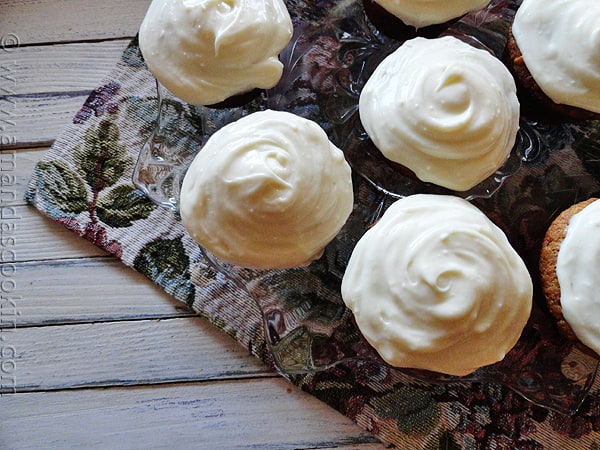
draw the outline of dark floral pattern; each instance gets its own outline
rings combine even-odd
[[[263,335],[263,317],[249,294],[263,298],[267,304],[287,299],[300,319],[310,316],[339,320],[347,314],[339,300],[339,281],[355,238],[394,200],[357,176],[357,199],[371,207],[356,212],[348,229],[310,270],[272,273],[253,278],[253,285],[242,288],[208,262],[181,227],[176,215],[157,208],[131,184],[132,170],[140,147],[154,129],[157,111],[155,87],[134,39],[108,80],[91,93],[72,123],[36,168],[26,198],[40,211],[119,258],[221,328],[270,365],[274,362]],[[600,382],[595,383],[576,414],[566,415],[538,406],[498,382],[454,380],[432,383],[369,359],[364,346],[351,344],[357,338],[354,327],[340,327],[331,335],[306,334],[305,346],[315,345],[323,352],[315,355],[325,361],[350,354],[354,357],[327,369],[286,375],[291,382],[350,417],[385,442],[398,448],[443,449],[513,448],[528,449],[573,448],[595,450],[600,448]],[[361,15],[360,2],[289,0],[288,5],[298,32],[317,28],[323,31],[316,40],[307,40],[301,32],[295,42],[302,58],[292,63],[293,53],[281,54],[288,71],[280,85],[265,94],[265,106],[280,107],[316,119],[341,146],[349,134],[362,138],[354,107],[365,77],[378,63],[366,54],[384,55],[399,44],[381,36]],[[473,200],[503,229],[535,275],[541,236],[550,220],[563,208],[580,199],[600,193],[600,169],[597,164],[600,138],[600,123],[569,125],[531,124],[526,137],[536,142],[520,169],[492,196]],[[579,383],[578,360],[553,342],[553,327],[538,296],[526,346],[510,357],[526,361],[527,356],[562,365],[562,375]],[[516,8],[513,1],[495,0],[487,16],[469,15],[452,33],[477,32],[481,42],[492,45],[507,29],[501,15]],[[203,125],[195,107],[174,103],[167,105],[178,121],[164,124],[173,145],[198,145],[195,136]],[[285,338],[285,325],[274,311],[265,321],[273,335]]]
[[[76,114],[73,119],[73,123],[81,124],[87,120],[92,116],[99,117],[105,113],[112,114],[118,113],[118,103],[113,101],[112,98],[119,92],[120,88],[119,82],[111,81],[104,85],[93,90],[84,103],[81,109]]]

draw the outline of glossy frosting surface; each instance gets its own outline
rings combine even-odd
[[[557,259],[556,272],[560,287],[562,313],[578,338],[586,345],[600,355],[600,296],[598,292],[598,278],[600,263],[600,201],[594,201],[570,219],[565,238],[560,247]]]
[[[524,0],[515,17],[512,31],[523,57],[525,64],[542,91],[556,103],[569,105],[600,113],[600,2],[596,0]]]
[[[251,114],[222,128],[213,135],[193,161],[185,176],[181,191],[180,210],[183,223],[193,238],[203,246],[225,261],[245,267],[262,268],[282,268],[306,265],[321,255],[324,247],[332,240],[344,224],[353,208],[353,194],[350,168],[342,152],[330,142],[325,132],[314,122],[286,112],[268,110]]]
[[[153,0],[139,29],[139,45],[149,69],[162,84],[174,94],[186,102],[199,105],[210,105],[255,88],[271,88],[280,80],[283,67],[277,56],[291,39],[293,29],[291,19],[283,0]]]
[[[532,303],[532,282],[523,261],[509,243],[504,233],[473,205],[457,197],[426,194],[416,194],[402,199],[391,205],[380,220],[359,241],[352,255],[342,282],[342,298],[351,310],[362,333],[384,360],[394,366],[424,369],[455,375],[466,375],[481,367],[501,360],[517,341],[530,314]]]
[[[415,26],[417,28],[434,24],[439,24],[461,16],[468,12],[483,9],[491,0],[377,0],[377,3],[389,12],[400,18],[406,24]]]
[[[366,83],[359,100],[361,122],[376,147],[389,159],[411,169],[419,179],[458,191],[466,191],[491,175],[506,161],[514,145],[519,126],[519,107],[514,80],[503,64],[486,51],[475,48],[450,36],[436,39],[415,38],[406,42],[380,64]]]

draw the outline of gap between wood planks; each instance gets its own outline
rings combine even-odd
[[[238,342],[199,317],[187,317],[155,320],[101,322],[67,325],[43,326],[8,329],[3,331],[5,342],[15,342],[14,360],[18,370],[14,386],[2,386],[4,392],[50,391],[77,388],[157,384],[252,377],[275,376],[275,372],[271,370]]]
[[[101,40],[93,42],[27,46],[16,48],[9,52],[0,52],[0,109],[4,116],[5,137],[10,135],[10,140],[4,139],[2,149],[29,148],[43,146],[50,146],[81,107],[92,90],[98,87],[114,68],[123,51],[129,43],[131,39]]]
[[[37,388],[33,387],[17,388],[16,392],[12,392],[0,390],[0,397],[6,398],[6,396],[13,395],[33,394],[42,393],[53,393],[102,390],[110,389],[145,388],[161,388],[173,386],[198,385],[206,386],[213,385],[217,385],[222,386],[223,383],[234,383],[254,381],[259,381],[269,379],[281,379],[282,377],[279,373],[269,370],[266,368],[262,371],[244,373],[240,371],[239,373],[234,372],[230,373],[225,372],[218,377],[204,379],[196,378],[169,380],[162,381],[158,380],[151,381],[145,380],[132,380],[129,382],[110,382],[108,381],[69,386]],[[287,390],[288,393],[297,388],[292,385]]]

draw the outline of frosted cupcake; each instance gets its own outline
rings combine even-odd
[[[519,86],[519,94],[528,113],[531,117],[554,121],[600,119],[600,3],[596,0],[524,0],[515,16],[509,41],[507,63],[514,75]]]
[[[220,129],[209,140],[193,161],[184,178],[180,199],[180,209],[182,221],[192,238],[224,261],[240,266],[263,269],[287,268],[307,265],[322,255],[324,248],[337,234],[353,210],[353,194],[351,172],[342,152],[330,142],[325,132],[314,122],[289,113],[267,110],[249,115]]]
[[[448,36],[435,39],[416,38],[408,41],[383,60],[366,83],[359,99],[359,111],[362,124],[374,144],[386,158],[413,172],[419,179],[456,191],[467,191],[497,171],[507,160],[515,143],[519,125],[519,107],[514,80],[504,65],[487,51],[475,48],[453,37]]]
[[[552,223],[545,234],[540,257],[540,270],[542,285],[548,306],[555,319],[561,334],[570,341],[582,343],[594,352],[596,356],[600,355],[600,298],[597,293],[598,271],[600,264],[600,202],[595,198],[575,204],[561,213]]]
[[[197,105],[213,105],[235,96],[251,92],[256,89],[266,89],[275,86],[281,77],[284,68],[277,56],[292,38],[293,28],[290,16],[282,0],[267,0],[263,1],[245,0],[214,1],[206,0],[153,0],[139,29],[139,45],[148,67],[160,83],[176,96],[189,103]]]
[[[454,375],[466,375],[482,367],[502,360],[517,342],[530,315],[532,304],[532,282],[526,267],[501,230],[473,205],[458,197],[418,194],[400,199],[390,206],[379,221],[365,233],[354,249],[343,278],[341,291],[344,302],[352,311],[358,327],[365,338],[386,362],[397,367],[423,369]]]
[[[469,12],[481,9],[488,5],[491,0],[363,0],[365,11],[372,23],[381,31],[390,37],[402,40],[410,39],[417,36],[428,37],[436,37],[453,22]]]

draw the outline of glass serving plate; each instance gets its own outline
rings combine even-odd
[[[315,121],[324,128],[333,142],[343,150],[353,170],[355,208],[345,226],[319,259],[307,267],[280,271],[260,271],[233,266],[221,261],[205,249],[200,251],[208,263],[228,277],[257,304],[263,314],[265,339],[278,369],[287,374],[324,370],[338,364],[365,361],[374,364],[386,365],[361,335],[340,296],[340,284],[347,262],[356,242],[396,199],[416,193],[455,194],[473,202],[503,229],[530,269],[535,281],[537,254],[545,228],[560,209],[595,193],[599,187],[593,173],[600,174],[600,168],[593,165],[600,154],[600,126],[596,123],[578,124],[542,124],[523,118],[516,145],[506,163],[492,176],[467,192],[455,192],[402,175],[373,146],[361,125],[358,115],[358,98],[363,85],[379,62],[401,44],[377,31],[364,15],[360,0],[352,2],[288,2],[295,27],[295,36],[280,57],[286,69],[278,85],[243,106],[234,108],[212,108],[189,105],[174,97],[158,83],[159,114],[155,129],[141,150],[133,175],[134,184],[159,205],[177,211],[180,186],[187,167],[209,137],[222,126],[252,112],[267,108],[288,111]],[[502,362],[482,368],[468,376],[458,377],[411,369],[396,369],[421,381],[435,383],[466,382],[493,382],[505,385],[536,404],[566,414],[574,413],[583,401],[595,378],[599,361],[559,337],[537,287],[532,315],[518,343]],[[485,10],[467,15],[444,32],[486,49],[501,58],[505,47],[507,30],[516,8],[516,1],[493,0]],[[559,164],[565,147],[578,158],[583,168]]]

